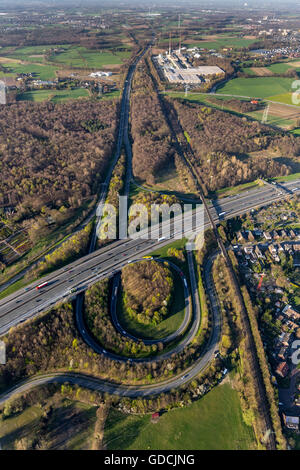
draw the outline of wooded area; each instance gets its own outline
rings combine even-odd
[[[115,140],[118,106],[115,101],[94,102],[85,100],[80,102],[70,102],[63,105],[56,105],[52,103],[30,104],[23,102],[0,109],[0,126],[2,138],[0,148],[1,161],[0,206],[15,206],[14,220],[33,227],[33,222],[37,223],[36,231],[40,237],[42,231],[51,221],[60,224],[87,200],[93,197],[99,190],[99,185],[104,179],[107,166],[113,151]],[[30,232],[30,236],[34,239],[34,234]]]
[[[124,293],[124,306],[131,317],[139,322],[147,324],[151,323],[158,324],[168,313],[168,308],[171,302],[173,285],[173,276],[167,264],[163,264],[155,261],[142,261],[137,263],[133,263],[125,267],[122,271],[122,285]]]
[[[186,140],[192,147],[195,157],[194,165],[205,183],[207,189],[213,191],[220,188],[232,186],[259,178],[274,177],[288,174],[290,170],[289,166],[278,159],[268,157],[271,153],[275,156],[299,157],[300,151],[300,143],[294,136],[270,129],[270,127],[215,109],[180,99],[172,100],[167,98],[171,112],[175,113],[181,124]],[[252,157],[250,152],[262,152],[260,157]]]
[[[133,172],[135,177],[148,183],[153,184],[158,176],[160,171],[168,168],[169,165],[173,163],[176,152],[172,142],[170,130],[165,120],[159,101],[148,73],[144,59],[137,68],[133,81],[133,85],[131,103],[131,132],[133,140]]]

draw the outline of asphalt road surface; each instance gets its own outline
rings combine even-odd
[[[63,383],[67,382],[91,389],[121,396],[132,397],[147,397],[166,392],[181,386],[185,383],[192,380],[196,376],[206,367],[215,355],[217,350],[221,332],[221,317],[219,308],[212,289],[207,289],[212,305],[212,322],[213,324],[212,333],[205,350],[195,361],[193,365],[181,374],[166,381],[149,385],[139,385],[129,386],[114,383],[87,375],[79,373],[62,373],[44,374],[39,376],[33,377],[18,384],[0,396],[0,405],[15,395],[24,393],[24,392],[40,385],[52,383]],[[213,259],[216,255],[214,253],[213,257],[208,259],[204,270],[205,274],[204,279],[206,289],[211,282],[210,276]],[[199,320],[193,323],[196,328]],[[193,277],[192,284],[196,281]]]
[[[75,294],[70,292],[71,288],[75,288],[77,293],[84,291],[91,285],[102,278],[112,276],[127,263],[150,253],[169,243],[173,240],[160,238],[161,232],[158,227],[152,230],[152,239],[129,239],[119,240],[80,259],[32,284],[25,289],[24,288],[0,300],[0,335],[6,334],[9,328],[18,324],[26,319],[34,316],[41,312],[46,310],[57,302],[65,299]],[[296,180],[282,185],[285,189],[279,191],[274,185],[274,188],[268,185],[234,196],[215,201],[210,208],[215,221],[229,218],[243,213],[255,207],[262,206],[283,198],[290,194],[299,194],[300,180]],[[46,286],[38,290],[34,287],[43,282],[49,282]],[[204,221],[204,229],[210,226],[208,222]],[[191,225],[192,232],[192,216],[187,220]],[[203,229],[203,227],[197,227],[197,231]],[[293,191],[294,187],[298,190]]]

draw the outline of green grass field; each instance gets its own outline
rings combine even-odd
[[[121,94],[120,90],[116,90],[111,92],[103,94],[101,97],[102,100],[105,100],[116,99],[120,98]]]
[[[86,89],[76,88],[78,89],[62,90],[37,90],[29,91],[25,92],[18,97],[18,101],[28,101],[37,102],[50,101],[56,103],[65,101],[73,99],[84,98],[88,98],[89,94]]]
[[[25,65],[17,63],[5,63],[1,64],[10,72],[6,73],[0,72],[0,77],[12,76],[16,76],[22,73],[33,73],[34,78],[42,80],[51,80],[55,78],[56,74],[56,67],[49,65],[45,65],[29,64]]]
[[[299,136],[300,134],[300,128],[296,128],[298,129],[295,129],[289,132],[297,136]]]
[[[295,105],[297,104],[292,102],[292,92],[286,92],[288,93],[284,93],[268,97],[269,100],[274,101],[285,104],[291,105]],[[298,106],[300,105],[300,104],[296,105]],[[298,101],[298,96],[297,99]]]
[[[269,70],[275,74],[283,74],[290,70],[300,71],[300,69],[298,66],[297,68],[292,66],[287,63],[281,62],[283,63],[277,63],[264,67],[265,69]],[[259,76],[252,69],[251,67],[245,67],[241,70],[245,73],[252,76]],[[255,62],[252,67],[256,67]]]
[[[47,430],[45,438],[50,448],[74,450],[83,449],[89,449],[91,445],[91,441],[93,434],[96,417],[96,407],[81,402],[73,401],[66,399],[62,399],[55,404],[53,413],[47,426]],[[31,406],[19,414],[6,419],[0,422],[0,442],[3,450],[10,450],[16,448],[16,443],[22,439],[33,441],[37,436],[40,430],[41,422],[41,418],[43,414],[43,408],[39,406]]]
[[[99,50],[94,50],[88,49],[82,46],[72,45],[54,45],[48,46],[43,45],[39,46],[25,47],[17,48],[7,47],[0,49],[1,56],[26,62],[25,64],[13,63],[2,64],[5,66],[14,69],[14,73],[21,73],[36,72],[42,80],[54,78],[56,69],[55,64],[60,67],[69,67],[95,69],[100,68],[106,65],[120,65],[125,60],[130,57],[130,51],[116,51],[113,49],[103,51]],[[53,48],[64,50],[59,53],[52,53],[49,57],[44,54]],[[120,42],[119,47],[123,46]]]
[[[240,70],[244,73],[250,76],[256,76],[255,72],[249,67],[244,67]]]
[[[267,69],[272,71],[274,73],[284,73],[291,69],[297,70],[297,68],[292,67],[292,66],[285,63],[277,63],[266,67]]]
[[[14,417],[9,418],[3,421],[0,421],[0,441],[2,449],[6,450],[13,449],[15,440],[18,440],[24,437],[35,433],[39,423],[42,416],[42,409],[37,406],[33,406],[28,408],[18,415]]]
[[[255,447],[254,435],[252,429],[245,424],[243,420],[238,394],[229,384],[223,384],[210,392],[205,396],[188,407],[172,410],[162,415],[156,424],[151,423],[150,416],[126,415],[115,410],[111,410],[106,423],[104,439],[108,450],[211,450],[250,449]]]
[[[258,182],[257,181],[253,181],[253,182],[246,183],[238,185],[234,187],[229,187],[218,190],[216,192],[217,197],[220,198],[235,195],[247,190],[252,189],[258,186]]]
[[[189,92],[186,97],[184,92],[169,91],[171,92],[167,92],[167,95],[173,98],[179,98],[194,102],[202,103],[205,105],[207,104],[208,106],[218,108],[216,109],[222,108],[226,109],[226,101],[228,101],[232,99],[232,97],[228,96],[215,96],[208,93],[203,93]],[[208,100],[211,98],[216,98],[220,101],[219,102],[218,104],[213,103]],[[248,99],[244,98],[245,101],[248,101]]]
[[[219,35],[219,37],[212,41],[207,41],[204,39],[203,41],[197,42],[190,47],[196,47],[208,49],[214,49],[218,50],[222,48],[233,48],[235,49],[247,47],[257,41],[253,39],[246,39],[234,37],[228,37],[228,35]]]
[[[264,98],[272,98],[275,102],[275,97],[286,97],[292,93],[292,84],[294,79],[282,77],[259,77],[257,78],[235,78],[218,87],[217,93],[221,93],[251,97]],[[278,98],[276,101],[280,101]]]
[[[138,337],[148,339],[160,339],[165,337],[175,331],[179,328],[184,318],[184,292],[182,282],[178,274],[173,271],[174,275],[174,290],[172,303],[170,306],[170,312],[166,319],[161,322],[157,325],[146,325],[139,323],[130,317],[121,304],[122,304],[121,299],[118,303],[118,316],[120,323],[125,330]]]
[[[130,57],[130,52],[117,52],[109,51],[102,52],[100,51],[90,50],[84,47],[78,46],[71,46],[67,51],[59,54],[51,55],[50,60],[59,64],[70,67],[89,68],[100,68],[106,65],[117,65],[122,64],[122,62]]]
[[[44,58],[44,54],[51,49],[58,48],[66,48],[71,47],[68,45],[41,45],[37,46],[29,46],[16,48],[8,47],[2,48],[0,51],[2,56],[18,59],[24,61],[35,62],[39,62],[37,63],[43,62]]]

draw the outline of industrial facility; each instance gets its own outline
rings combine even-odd
[[[172,83],[191,85],[198,85],[204,82],[209,82],[211,76],[218,76],[225,75],[225,73],[219,66],[204,66],[192,67],[189,61],[189,54],[185,47],[182,47],[181,36],[181,19],[179,14],[178,22],[179,46],[177,50],[172,50],[171,31],[169,38],[169,49],[163,54],[153,57],[154,63],[158,69],[167,80]],[[194,58],[200,58],[200,54],[195,52],[199,48],[194,48],[190,49]]]
[[[160,54],[153,58],[155,63],[161,70],[168,81],[172,83],[201,84],[202,82],[209,81],[208,76],[219,76],[224,74],[224,72],[219,66],[204,66],[192,67],[187,60],[187,56],[182,53],[180,49],[167,52],[164,54]]]

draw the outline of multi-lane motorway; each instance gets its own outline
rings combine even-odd
[[[113,275],[131,260],[131,261],[152,252],[160,247],[169,244],[170,240],[166,239],[158,241],[160,234],[158,226],[152,233],[152,239],[126,239],[116,241],[105,247],[94,252],[43,278],[43,282],[49,282],[47,286],[39,290],[35,289],[37,282],[33,283],[25,289],[24,288],[0,300],[0,336],[5,333],[12,327],[24,320],[46,310],[50,306],[70,295],[71,288],[77,288],[78,292],[85,290],[89,286],[96,282],[101,278]],[[300,186],[300,179],[283,184],[288,192],[267,185],[236,196],[225,198],[214,202],[210,209],[215,221],[232,217],[245,212],[255,207],[262,206],[283,198],[288,194],[299,194],[299,189],[292,191]],[[204,222],[204,228],[209,226],[208,222]],[[218,216],[222,212],[226,214]],[[199,231],[203,227],[198,227]]]

